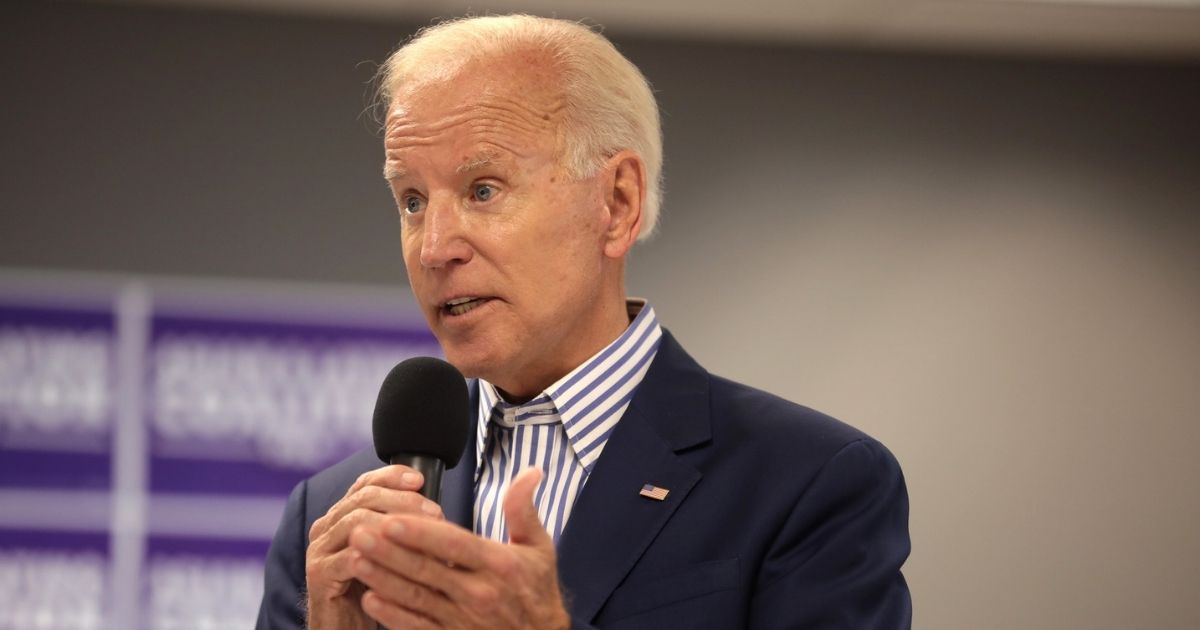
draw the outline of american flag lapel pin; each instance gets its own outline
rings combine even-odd
[[[669,493],[668,489],[655,486],[651,484],[645,484],[639,492],[640,496],[646,497],[654,500],[661,501],[665,500]]]

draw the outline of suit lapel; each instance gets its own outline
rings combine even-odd
[[[702,476],[675,452],[701,444],[709,440],[708,376],[665,331],[657,356],[626,412],[615,429],[573,509],[558,546],[560,576],[575,615],[591,621],[619,585]],[[638,495],[645,483],[670,490],[665,500],[660,501]]]

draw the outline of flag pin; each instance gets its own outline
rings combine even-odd
[[[640,496],[645,497],[659,501],[665,500],[669,493],[668,489],[663,488],[650,484],[645,484],[639,492]]]

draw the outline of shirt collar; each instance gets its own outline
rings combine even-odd
[[[516,423],[539,424],[561,421],[571,444],[578,456],[580,443],[589,437],[585,419],[589,411],[610,402],[617,394],[615,388],[602,388],[605,383],[625,382],[642,372],[640,368],[654,356],[663,332],[654,311],[643,298],[628,298],[625,303],[631,323],[619,337],[526,403],[517,405],[504,401],[494,385],[482,379],[478,379],[480,391],[477,427],[477,471],[484,455],[490,421],[511,427]],[[631,392],[630,385],[635,389],[638,383],[625,383],[623,390]]]

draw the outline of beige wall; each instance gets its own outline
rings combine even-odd
[[[1190,628],[1200,626],[1199,462],[1192,452],[1200,443],[1200,130],[1200,66],[926,56],[892,53],[627,41],[623,45],[653,80],[664,107],[667,138],[667,214],[660,237],[634,254],[632,292],[650,297],[668,326],[708,368],[834,414],[884,440],[902,461],[910,486],[914,553],[906,570],[915,598],[916,627],[933,629]],[[411,27],[14,2],[0,52],[3,75],[12,78],[0,127],[4,203],[0,218],[0,266],[385,284],[402,284],[392,211],[378,176],[377,141],[361,117],[367,59],[380,59]]]
[[[1095,191],[1102,183],[1046,181],[989,193],[972,182],[946,180],[910,189],[890,176],[864,172],[821,205],[826,216],[757,221],[711,212],[698,227],[675,215],[658,246],[640,254],[637,287],[654,298],[666,321],[701,360],[716,370],[835,414],[884,440],[902,461],[909,482],[914,552],[906,570],[914,594],[916,627],[1000,629],[1112,628],[1193,628],[1200,624],[1200,605],[1190,594],[1200,582],[1198,522],[1200,511],[1197,410],[1200,406],[1200,280],[1195,217],[1164,222],[1106,215],[1105,210],[1138,201],[1128,190]],[[735,204],[734,194],[719,194],[717,203]]]

